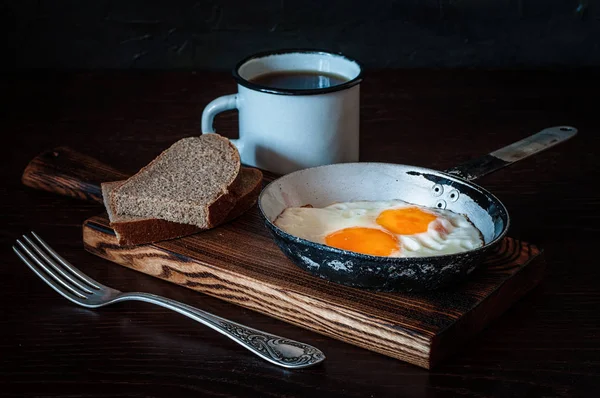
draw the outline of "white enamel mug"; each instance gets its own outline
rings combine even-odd
[[[216,98],[206,106],[202,115],[202,133],[214,133],[213,120],[218,113],[228,110],[237,109],[239,113],[239,139],[233,140],[241,156],[242,163],[280,174],[285,174],[304,168],[337,163],[357,162],[359,157],[359,89],[362,78],[362,69],[359,63],[340,54],[311,50],[285,50],[254,55],[243,60],[234,68],[233,75],[238,84],[238,93]],[[281,89],[255,84],[251,80],[263,74],[283,71],[306,71],[330,73],[344,77],[347,81],[339,85],[313,89]]]

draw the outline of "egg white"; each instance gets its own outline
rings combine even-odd
[[[419,206],[400,200],[389,201],[357,201],[332,204],[323,208],[299,207],[293,207],[285,209],[274,222],[277,227],[290,234],[313,242],[325,244],[325,237],[334,232],[345,228],[360,227],[379,229],[396,236],[400,243],[400,250],[390,254],[390,257],[420,257],[453,254],[470,250],[483,246],[483,241],[480,231],[463,215],[447,210],[437,209]],[[426,232],[412,235],[403,235],[395,234],[376,223],[377,216],[384,210],[404,208],[406,207],[417,207],[425,211],[436,215],[437,219],[430,223]],[[438,232],[440,224],[446,232],[442,233]]]

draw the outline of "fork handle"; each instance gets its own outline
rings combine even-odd
[[[310,345],[274,335],[233,322],[177,301],[147,293],[135,292],[133,293],[122,293],[115,301],[141,301],[154,304],[175,311],[205,325],[222,334],[264,359],[274,364],[288,368],[303,368],[311,366],[323,361],[326,356],[318,349]]]

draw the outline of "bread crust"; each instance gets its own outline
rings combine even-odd
[[[236,204],[228,214],[223,222],[229,222],[245,213],[249,209],[256,203],[259,195],[262,190],[262,182],[263,176],[261,171],[257,169],[253,168],[242,168],[252,174],[252,178],[256,183],[249,192],[240,193],[238,196],[239,197]]]
[[[220,224],[227,216],[227,215],[234,207],[238,199],[235,193],[235,186],[241,184],[242,178],[241,170],[234,181],[230,186],[225,194],[221,195],[218,199],[208,206],[207,213],[207,224],[205,229],[209,229]]]
[[[195,233],[202,230],[194,225],[177,223],[159,219],[141,219],[124,222],[110,223],[111,226],[117,235],[119,245],[126,246],[136,245],[150,243],[177,238]]]

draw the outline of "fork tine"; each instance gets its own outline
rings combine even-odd
[[[44,281],[53,289],[61,295],[73,302],[79,304],[81,303],[81,299],[78,294],[77,296],[62,287],[58,284],[52,279],[48,277],[41,271],[22,253],[14,246],[12,246],[13,250],[22,261],[37,275]]]
[[[93,293],[89,288],[89,287],[82,282],[72,274],[70,275],[66,272],[53,260],[36,245],[30,238],[25,235],[22,236],[27,242],[31,248],[33,248],[38,255],[39,255],[51,266],[66,279],[78,287],[85,292],[89,294]]]
[[[80,271],[62,257],[57,253],[43,240],[34,232],[32,230],[31,233],[50,255],[72,273],[82,280],[82,281],[88,283],[93,289],[100,290],[102,285],[96,281]]]
[[[37,273],[37,274],[48,282],[48,278],[50,278],[61,285],[66,289],[76,296],[86,300],[86,296],[80,291],[76,289],[71,285],[63,280],[53,269],[44,264],[40,258],[33,253],[31,251],[28,247],[19,240],[15,241],[20,247],[40,268],[44,270],[47,275],[44,279],[43,274]],[[32,266],[28,263],[27,264],[31,267]]]

